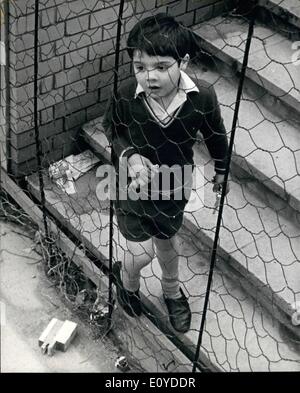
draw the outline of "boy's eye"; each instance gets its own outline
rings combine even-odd
[[[142,66],[135,66],[136,70],[140,72],[144,70],[144,67]]]
[[[160,65],[156,68],[160,71],[164,71],[167,70],[167,66],[164,65]]]

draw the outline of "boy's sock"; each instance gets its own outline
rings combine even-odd
[[[122,270],[121,275],[123,286],[126,290],[131,292],[135,292],[139,289],[140,285],[140,274],[134,274],[136,275],[130,274],[130,275],[124,270]]]
[[[167,277],[163,275],[162,278],[162,283],[161,281],[162,288],[165,298],[178,299],[182,296],[179,289],[179,285],[178,276],[171,277]]]

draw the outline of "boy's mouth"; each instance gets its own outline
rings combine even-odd
[[[160,92],[160,87],[156,86],[149,86],[148,89],[150,90],[148,90],[150,94],[158,94],[159,90]]]

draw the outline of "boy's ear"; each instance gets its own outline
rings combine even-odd
[[[180,70],[184,71],[187,68],[190,58],[189,54],[186,54],[182,59],[180,63]]]

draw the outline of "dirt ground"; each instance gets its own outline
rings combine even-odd
[[[0,231],[1,235],[0,246],[0,278],[1,324],[1,372],[97,372],[106,373],[119,371],[115,366],[116,359],[122,354],[113,342],[107,337],[99,339],[92,334],[92,330],[87,321],[82,320],[74,310],[66,305],[61,295],[50,280],[46,276],[42,263],[41,256],[34,249],[33,232],[22,226],[11,222],[0,221]],[[73,342],[66,352],[56,351],[52,357],[42,353],[38,343],[39,337],[52,318],[57,318],[61,320],[70,320],[78,323],[78,332]]]

